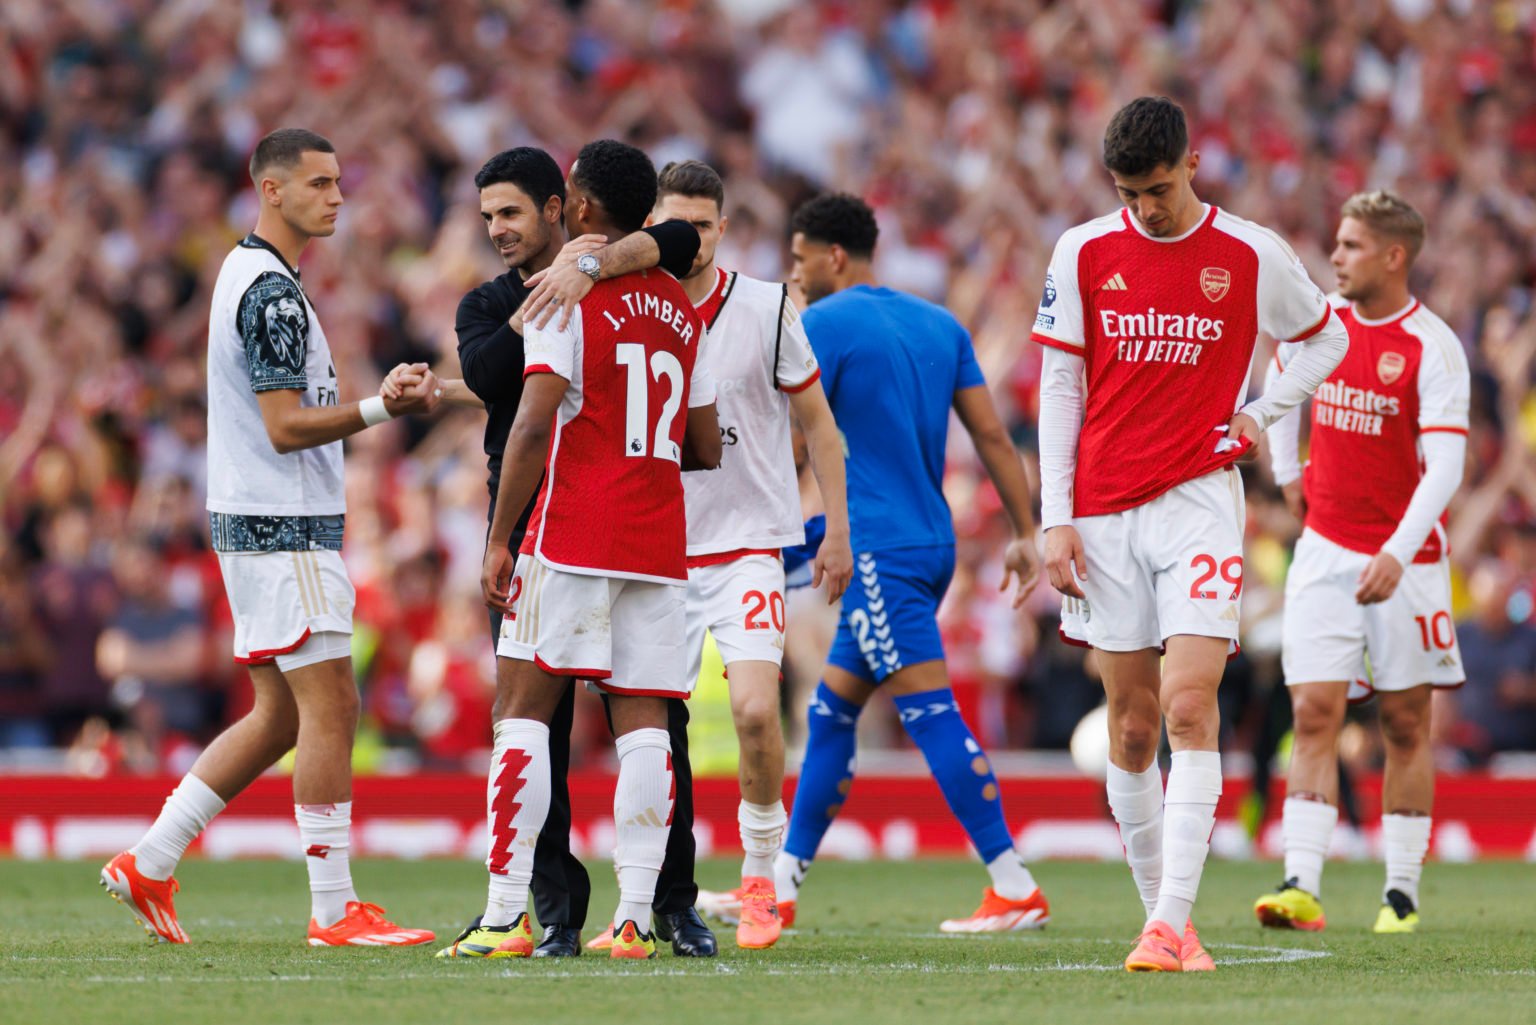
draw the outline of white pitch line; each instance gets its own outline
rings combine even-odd
[[[787,966],[746,969],[742,966],[727,964],[701,965],[694,969],[666,968],[622,970],[607,976],[594,972],[563,970],[526,972],[508,967],[452,975],[453,969],[435,972],[396,972],[374,976],[347,974],[267,974],[256,976],[92,976],[67,980],[72,983],[111,985],[129,983],[153,984],[190,982],[227,984],[358,981],[383,982],[394,980],[449,980],[458,982],[488,978],[558,979],[575,978],[593,980],[605,978],[635,979],[753,975],[778,976],[835,976],[881,974],[955,975],[1095,971],[1121,971],[1121,964],[1058,961],[1054,964],[1032,965],[997,963],[951,966],[928,963],[895,962],[880,964]],[[1239,944],[1222,944],[1217,949],[1245,950],[1274,956],[1225,958],[1216,962],[1220,965],[1238,965],[1300,962],[1332,957],[1331,951]],[[35,979],[0,979],[0,984],[48,981]],[[1077,940],[1081,943],[1113,943],[1117,940]],[[1485,974],[1534,974],[1519,970],[1507,972],[1499,971]]]

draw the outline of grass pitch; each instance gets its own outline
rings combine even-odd
[[[99,890],[96,864],[0,862],[0,1017],[9,1022],[50,1021],[169,1025],[184,1022],[622,1022],[707,1023],[1021,1022],[1348,1023],[1476,1020],[1476,1025],[1536,1021],[1536,867],[1510,863],[1428,866],[1423,896],[1425,923],[1414,937],[1376,937],[1369,931],[1379,900],[1379,866],[1330,864],[1325,884],[1330,927],[1322,936],[1259,930],[1249,906],[1279,875],[1275,865],[1214,863],[1207,867],[1197,914],[1203,940],[1218,962],[1216,973],[1186,976],[1130,975],[1119,968],[1140,926],[1139,905],[1123,865],[1045,862],[1034,867],[1053,905],[1053,920],[1044,932],[946,939],[935,928],[942,918],[971,911],[986,876],[971,862],[819,863],[801,894],[799,928],[768,952],[737,951],[730,928],[719,928],[723,953],[715,960],[677,959],[667,947],[655,962],[615,964],[595,956],[559,961],[436,962],[436,948],[312,950],[302,942],[308,911],[304,868],[299,863],[191,861],[181,867],[178,908],[191,945],[148,945],[136,922]],[[360,890],[403,924],[435,928],[445,943],[484,903],[484,872],[473,862],[372,862],[355,865]],[[615,898],[610,874],[600,866],[588,934],[605,920]],[[716,860],[700,867],[701,883],[726,889],[738,864]]]

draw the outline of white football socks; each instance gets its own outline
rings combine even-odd
[[[1035,880],[1015,849],[1009,849],[986,864],[994,892],[1005,899],[1020,901],[1027,899],[1038,888]]]
[[[481,924],[492,927],[510,926],[526,910],[537,839],[547,817],[551,796],[551,778],[548,725],[529,719],[501,719],[494,724],[494,745],[487,787],[487,814],[489,834],[487,865],[489,876],[488,899]]]
[[[162,881],[170,877],[190,844],[225,806],[225,802],[200,779],[188,773],[166,799],[160,813],[150,828],[130,851],[134,856],[138,871],[149,878]]]
[[[772,877],[775,859],[782,848],[783,839],[788,820],[782,801],[761,805],[742,800],[739,805],[738,816],[740,835],[744,853],[742,877]]]
[[[1338,810],[1334,805],[1313,800],[1290,797],[1283,804],[1282,834],[1285,879],[1295,879],[1298,887],[1316,897],[1321,895],[1320,887],[1324,864],[1338,819]]]
[[[614,816],[616,827],[615,867],[621,896],[614,918],[615,927],[629,920],[648,933],[658,876],[663,863],[675,799],[675,785],[668,732],[660,728],[640,728],[616,739],[619,771],[614,800]]]
[[[308,872],[312,899],[312,916],[318,926],[325,928],[345,918],[347,903],[357,899],[350,873],[349,853],[352,801],[332,804],[295,804],[295,814]]]
[[[1216,751],[1179,751],[1173,753],[1165,797],[1163,851],[1164,876],[1151,920],[1163,922],[1181,936],[1190,916],[1207,855],[1222,783],[1220,754]]]
[[[773,868],[776,900],[781,903],[795,901],[812,864],[811,860],[802,860],[781,849],[775,860]]]
[[[1424,861],[1428,853],[1433,819],[1429,816],[1386,814],[1382,816],[1382,840],[1386,869],[1386,879],[1383,891],[1383,900],[1387,890],[1397,889],[1410,898],[1417,909],[1419,902],[1419,886]]]
[[[1109,806],[1118,826],[1127,862],[1147,914],[1151,916],[1158,900],[1163,876],[1163,831],[1164,797],[1161,771],[1155,759],[1152,765],[1140,772],[1131,772],[1110,763],[1107,770],[1106,787]]]

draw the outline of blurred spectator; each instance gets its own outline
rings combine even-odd
[[[96,644],[96,668],[110,684],[113,705],[122,710],[149,750],[156,752],[167,762],[184,761],[190,767],[190,758],[172,759],[171,752],[206,732],[214,720],[210,696],[201,686],[205,621],[199,609],[173,603],[169,567],[161,552],[140,539],[130,538],[120,543],[113,556],[113,574],[120,597],[117,611]]]
[[[1468,680],[1454,695],[1455,720],[1447,724],[1450,741],[1479,763],[1492,752],[1529,749],[1536,734],[1536,630],[1529,582],[1521,583],[1513,566],[1489,560],[1476,568],[1470,580],[1474,617],[1458,625],[1458,636]]]
[[[223,590],[203,535],[203,361],[211,287],[224,253],[254,224],[255,202],[244,168],[256,139],[278,125],[305,124],[337,144],[347,197],[336,242],[306,256],[304,287],[328,324],[344,402],[370,394],[383,370],[403,359],[430,358],[456,376],[452,319],[459,295],[501,271],[481,226],[471,175],[489,154],[510,145],[541,144],[564,164],[589,137],[621,136],[659,159],[699,155],[723,170],[731,225],[720,248],[727,266],[767,278],[784,274],[786,213],[815,188],[849,189],[870,199],[882,227],[878,269],[888,282],[946,302],[968,327],[1011,432],[1032,468],[1039,353],[1027,340],[1050,249],[1061,231],[1117,205],[1098,160],[1103,129],[1116,107],[1140,93],[1168,93],[1186,105],[1200,162],[1200,197],[1280,229],[1324,288],[1339,203],[1359,187],[1394,186],[1426,214],[1431,237],[1415,268],[1415,292],[1460,334],[1475,375],[1467,486],[1451,506],[1452,556],[1460,573],[1493,559],[1511,566],[1528,592],[1536,578],[1536,10],[1529,4],[1316,0],[1148,3],[1143,0],[832,0],[607,0],[381,5],[354,0],[236,4],[6,0],[0,34],[0,516],[11,575],[0,587],[0,696],[14,740],[67,743],[85,716],[111,709],[92,654],[116,601],[102,560],[132,536],[160,546],[172,605],[192,609],[204,625],[201,680],[244,687],[230,660]],[[471,694],[465,652],[450,642],[477,579],[485,511],[478,417],[461,410],[367,432],[349,442],[347,562],[360,591],[357,649],[370,722],[393,743],[452,760],[438,714],[445,693]],[[1048,587],[1018,616],[992,598],[1000,542],[973,452],[957,442],[945,482],[963,542],[945,627],[978,731],[1014,746],[1061,745],[1095,691],[1074,654],[1059,649]],[[1269,680],[1280,581],[1295,527],[1279,510],[1265,470],[1248,470],[1250,579],[1244,617],[1256,673]],[[797,717],[824,653],[825,609],[792,599],[788,706]],[[1536,748],[1536,725],[1510,714],[1500,746]],[[1481,676],[1468,683],[1463,701],[1501,689]],[[1468,652],[1496,633],[1479,615]],[[413,668],[422,642],[447,650]]]
[[[49,722],[56,740],[68,740],[87,717],[105,713],[110,709],[109,685],[97,669],[95,655],[99,638],[116,609],[117,597],[111,575],[92,559],[93,526],[89,509],[82,505],[69,505],[55,513],[42,529],[44,557],[32,576],[30,590],[50,655],[40,678],[40,710]]]

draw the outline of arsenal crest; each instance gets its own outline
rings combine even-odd
[[[1225,268],[1207,267],[1202,270],[1200,276],[1200,286],[1206,297],[1213,302],[1221,300],[1226,294],[1230,286],[1231,280],[1229,271]]]
[[[1406,368],[1406,357],[1401,353],[1389,351],[1381,354],[1378,361],[1377,368],[1378,375],[1383,385],[1390,385],[1399,379]]]

